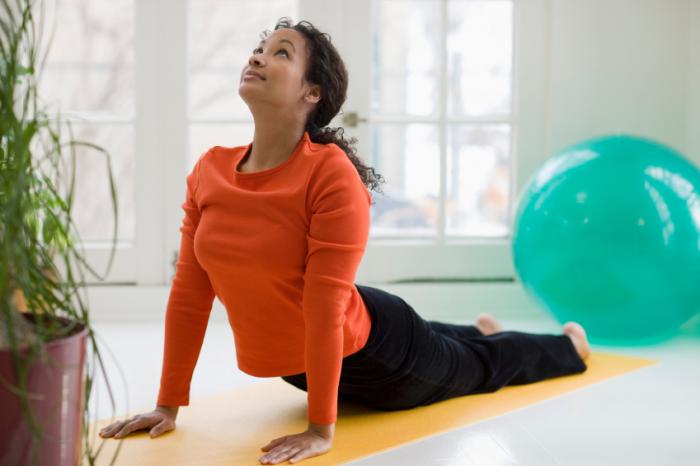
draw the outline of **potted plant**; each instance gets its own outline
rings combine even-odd
[[[36,88],[41,69],[37,68],[35,38],[37,34],[33,14],[36,2],[29,0],[0,0],[0,214],[0,375],[0,464],[25,465],[45,464],[75,466],[85,459],[93,466],[100,450],[92,450],[89,416],[95,369],[86,357],[87,342],[103,373],[111,396],[110,385],[91,325],[89,312],[78,292],[84,285],[84,267],[100,280],[105,280],[92,270],[78,250],[79,238],[73,232],[72,210],[75,176],[76,147],[85,146],[104,156],[107,164],[114,217],[114,234],[107,273],[111,267],[116,247],[117,205],[109,153],[95,144],[73,139],[72,129],[68,120],[69,140],[61,142],[61,117],[50,118],[39,106]],[[59,182],[65,181],[62,170],[66,148],[70,149],[71,175],[68,193],[61,194]]]

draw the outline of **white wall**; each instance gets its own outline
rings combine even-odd
[[[599,135],[625,133],[649,137],[669,145],[689,156],[690,148],[695,148],[692,158],[700,164],[697,142],[689,139],[692,119],[697,129],[697,88],[693,87],[695,103],[691,110],[690,20],[691,9],[697,12],[698,0],[551,0],[550,40],[549,44],[550,62],[546,131],[547,151],[549,155],[575,142]],[[697,83],[698,24],[696,16],[694,31],[693,54],[696,58],[693,72]]]

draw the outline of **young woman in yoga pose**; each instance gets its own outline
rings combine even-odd
[[[180,252],[166,313],[163,367],[156,410],[108,425],[99,435],[118,438],[148,428],[152,437],[174,429],[178,408],[189,403],[189,386],[215,295],[224,304],[233,330],[239,369],[258,377],[278,377],[308,393],[308,430],[278,438],[262,447],[261,464],[296,462],[331,450],[339,400],[352,400],[380,410],[408,409],[467,394],[492,392],[506,385],[531,383],[548,378],[583,372],[590,349],[583,328],[575,322],[565,323],[562,335],[534,334],[503,330],[490,313],[479,314],[474,325],[459,325],[425,320],[402,298],[377,288],[354,284],[355,274],[364,253],[369,234],[371,197],[367,188],[377,188],[380,178],[355,155],[354,142],[343,137],[343,129],[327,127],[346,99],[348,72],[330,38],[305,20],[294,25],[285,17],[254,49],[240,77],[239,94],[253,113],[255,128],[252,143],[234,147],[214,146],[202,155],[188,176]]]

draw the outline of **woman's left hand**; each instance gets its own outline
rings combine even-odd
[[[311,430],[308,430],[302,433],[284,436],[273,440],[262,448],[263,451],[271,450],[258,460],[263,464],[277,464],[288,459],[292,464],[306,458],[320,455],[328,452],[331,448],[333,437],[325,437]]]

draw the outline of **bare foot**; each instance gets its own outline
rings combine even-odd
[[[499,323],[493,316],[487,313],[482,313],[477,316],[476,323],[476,327],[485,335],[490,335],[502,331],[503,327]]]
[[[566,323],[563,328],[563,333],[571,339],[581,359],[585,359],[589,356],[591,351],[584,328],[578,323],[572,321]]]

